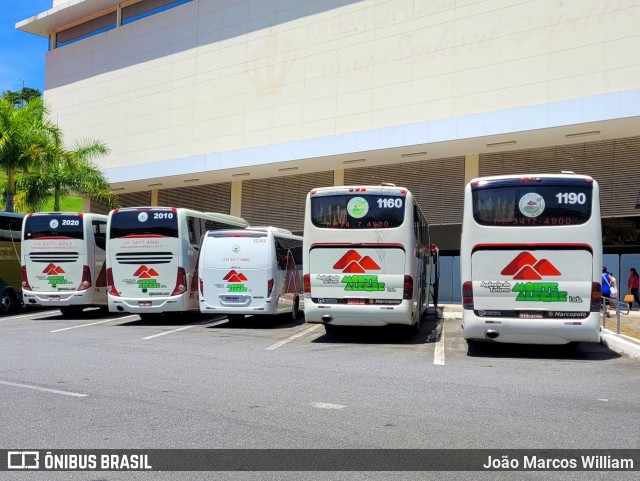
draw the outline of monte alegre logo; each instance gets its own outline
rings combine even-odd
[[[241,284],[249,279],[243,274],[232,269],[227,275],[222,278],[229,283],[227,286],[229,292],[247,292],[247,288],[245,285]]]
[[[65,274],[65,270],[63,268],[52,263],[49,263],[42,272],[47,275],[47,282],[53,287],[61,285],[66,285],[71,284],[71,281],[67,280],[63,274]]]
[[[532,253],[526,251],[519,254],[501,271],[501,275],[506,276],[511,276],[515,280],[526,281],[516,283],[510,291],[518,293],[515,301],[542,302],[568,302],[567,291],[560,291],[557,282],[533,282],[542,280],[545,277],[556,277],[562,274],[548,259],[542,259],[538,260]]]
[[[144,289],[157,288],[166,287],[162,285],[154,278],[159,276],[158,272],[154,269],[143,265],[137,269],[133,275],[134,277],[138,277],[137,284],[139,288]]]
[[[351,249],[344,254],[333,267],[333,269],[342,270],[343,273],[364,273],[371,270],[381,270],[380,266],[369,256],[362,256],[355,250]]]
[[[513,280],[540,280],[544,277],[553,276],[560,276],[561,272],[547,259],[538,260],[532,253],[524,251],[517,255],[500,273],[505,276],[513,276]]]
[[[333,269],[340,270],[344,273],[353,275],[346,275],[342,277],[341,283],[345,284],[344,291],[359,291],[364,292],[385,291],[385,282],[379,282],[377,275],[363,275],[370,271],[378,271],[382,268],[370,257],[360,255],[356,250],[350,249],[334,264]]]

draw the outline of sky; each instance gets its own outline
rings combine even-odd
[[[7,90],[20,90],[23,86],[44,90],[44,77],[45,55],[48,48],[48,39],[17,30],[15,24],[32,16],[52,8],[53,0],[0,0],[0,92]]]

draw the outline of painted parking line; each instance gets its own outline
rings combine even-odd
[[[43,311],[35,312],[30,314],[26,314],[17,316],[11,316],[4,318],[0,318],[0,322],[8,321],[16,319],[28,318],[32,318],[33,319],[41,317],[45,317],[52,314],[52,313],[56,312],[60,314],[60,310],[46,310],[48,311]]]
[[[347,407],[344,405],[342,405],[324,402],[316,402],[311,404],[311,406],[319,409],[340,410],[341,410]]]
[[[440,337],[436,343],[434,354],[434,365],[445,365],[445,352],[444,348],[445,336],[445,322],[441,322],[441,328]]]
[[[308,333],[312,332],[322,326],[322,324],[317,324],[301,332],[291,336],[281,341],[266,348],[266,350],[274,350],[286,344],[291,341],[301,337]]]
[[[49,332],[54,333],[64,331],[81,328],[96,325],[110,322],[119,321],[131,318],[138,317],[137,315],[131,315],[129,316],[121,317],[90,323],[69,327],[53,330]]]
[[[83,394],[65,391],[62,391],[54,389],[46,388],[38,386],[23,384],[4,381],[0,381],[0,384],[14,387],[18,387],[28,389],[52,393],[68,396],[75,397],[87,397],[87,394]]]
[[[226,323],[229,321],[226,319],[214,322],[208,321],[190,325],[179,328],[172,330],[163,332],[142,338],[142,340],[147,340],[174,333],[200,326],[212,327],[221,324]]]

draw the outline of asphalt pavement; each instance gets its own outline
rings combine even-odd
[[[289,321],[286,317],[248,320],[232,325],[223,317],[197,319],[171,316],[159,323],[142,322],[138,316],[106,316],[97,310],[69,320],[55,311],[43,311],[0,318],[0,449],[256,448],[421,448],[430,449],[453,448],[530,448],[639,449],[640,445],[639,401],[640,361],[620,355],[602,345],[550,346],[481,345],[469,351],[461,335],[461,319],[424,317],[421,333],[411,337],[397,329],[358,329],[326,334],[322,326]],[[509,473],[185,473],[29,473],[29,479],[390,479],[507,479]],[[585,479],[584,472],[518,473],[517,479]],[[634,473],[606,473],[607,479],[635,479]],[[605,473],[594,472],[590,479],[605,478]],[[5,477],[1,479],[27,479],[23,474]]]

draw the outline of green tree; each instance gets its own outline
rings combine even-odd
[[[46,160],[39,169],[33,169],[23,175],[18,184],[20,194],[16,201],[24,211],[36,211],[41,210],[44,203],[53,196],[54,204],[54,211],[60,211],[60,201],[62,197],[73,193],[87,196],[96,201],[106,204],[111,208],[117,207],[117,197],[113,193],[102,171],[93,162],[93,160],[110,152],[108,148],[102,141],[80,141],[69,150],[60,145],[47,151]]]
[[[3,91],[0,97],[13,103],[15,107],[21,106],[28,102],[34,98],[42,98],[42,93],[40,90],[28,87],[24,87],[18,91],[13,91],[7,90]]]
[[[46,118],[47,111],[41,98],[36,96],[20,107],[9,100],[0,97],[0,168],[6,173],[6,211],[14,212],[14,198],[16,191],[16,174],[25,173],[31,169],[44,168],[47,162],[61,147],[61,136],[59,128]]]

